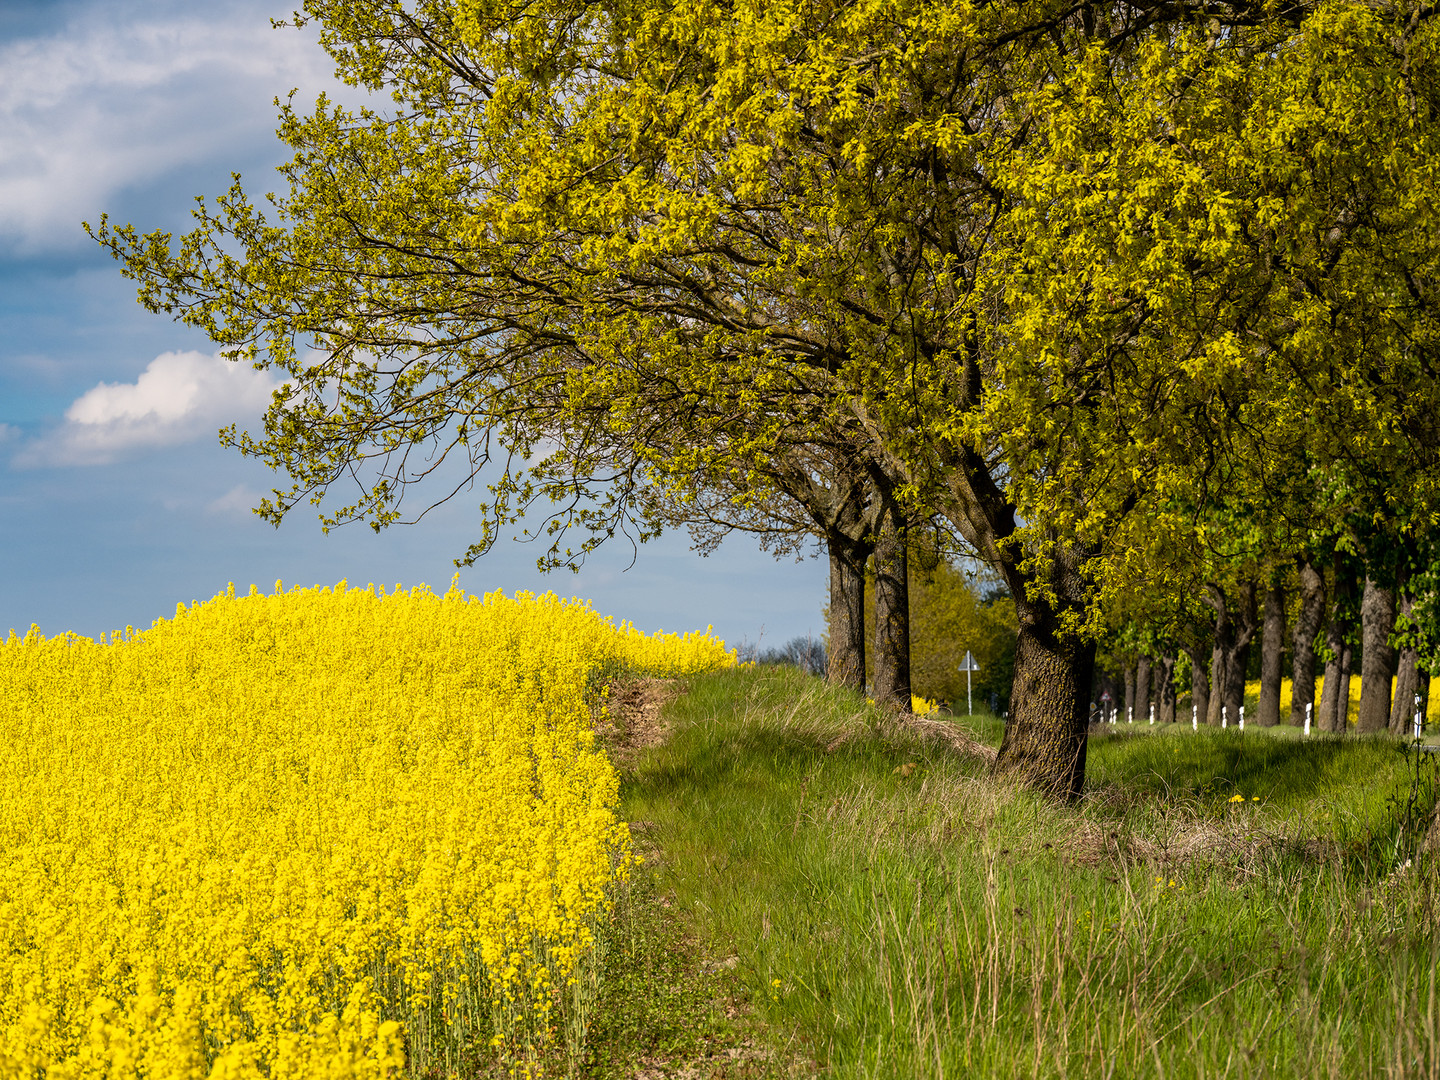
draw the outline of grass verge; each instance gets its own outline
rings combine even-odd
[[[772,1074],[821,1070],[834,1077],[1051,1076],[1277,1077],[1440,1076],[1436,870],[1405,829],[1408,765],[1390,742],[1349,739],[1298,741],[1214,731],[1117,734],[1092,742],[1089,795],[1077,806],[1056,806],[990,779],[983,760],[867,708],[858,700],[784,668],[697,677],[667,711],[668,737],[633,757],[623,785],[622,810],[659,854],[649,886],[672,903],[656,925],[693,931],[709,956],[734,957],[732,1000],[742,999],[770,1053],[753,1064]],[[634,1036],[674,1026],[679,1013],[715,1016],[703,993],[638,1022]],[[999,725],[980,719],[970,729],[994,746]]]
[[[595,1080],[684,1075],[729,1080],[766,1076],[769,1071],[767,1047],[756,1031],[746,988],[736,974],[734,957],[715,957],[691,932],[690,921],[674,909],[674,899],[664,891],[660,867],[653,856],[649,863],[636,870],[617,902],[608,932],[606,973],[586,1040],[586,1049],[580,1073]]]

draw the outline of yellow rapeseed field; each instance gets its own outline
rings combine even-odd
[[[593,741],[592,720],[604,675],[623,669],[670,675],[734,663],[711,635],[649,636],[609,623],[583,603],[542,596],[348,588],[227,593],[115,640],[9,635],[0,656],[0,1076],[71,1077],[370,1077],[457,1067],[463,1047],[477,1045],[518,1073],[580,1041],[598,967],[596,931],[631,860],[628,831],[616,817],[617,775]]]

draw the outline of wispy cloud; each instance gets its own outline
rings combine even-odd
[[[212,355],[189,351],[163,353],[152,361],[133,383],[100,383],[76,399],[67,410],[62,425],[22,446],[12,462],[18,468],[103,465],[136,451],[185,443],[212,433],[228,422],[257,419],[280,383],[265,372]]]
[[[78,222],[98,217],[120,190],[145,185],[175,169],[220,160],[227,168],[253,161],[259,148],[273,146],[274,98],[300,86],[303,96],[335,85],[329,60],[305,30],[273,29],[258,6],[243,7],[222,13],[154,15],[123,2],[111,8],[94,4],[59,33],[0,44],[0,205],[0,237],[29,252],[84,242]]]
[[[253,509],[265,496],[260,492],[244,484],[237,484],[224,494],[208,503],[205,509],[213,516],[249,519],[253,517]]]

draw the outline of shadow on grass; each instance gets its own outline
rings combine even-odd
[[[668,711],[672,737],[637,763],[625,786],[626,816],[643,818],[666,857],[664,880],[704,936],[735,951],[737,976],[770,1032],[794,1032],[835,1077],[1165,1075],[1172,1078],[1432,1075],[1439,1043],[1430,985],[1415,974],[1435,964],[1431,877],[1398,875],[1377,856],[1365,881],[1344,872],[1336,847],[1277,849],[1264,830],[1333,841],[1342,818],[1362,837],[1404,764],[1389,743],[1279,740],[1234,732],[1117,735],[1092,744],[1095,799],[1060,807],[984,778],[982,766],[900,732],[850,697],[776,672],[705,678]],[[1189,826],[1216,842],[1176,856],[1171,841]]]

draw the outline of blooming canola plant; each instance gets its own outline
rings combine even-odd
[[[11,633],[0,656],[0,1075],[277,1077],[384,1076],[401,1068],[454,1070],[467,1047],[482,1046],[518,1072],[583,1037],[585,1011],[599,972],[597,932],[632,861],[627,827],[615,815],[619,780],[593,735],[605,677],[621,671],[673,676],[735,662],[712,635],[644,635],[558,597],[351,588],[223,594],[111,641]]]

